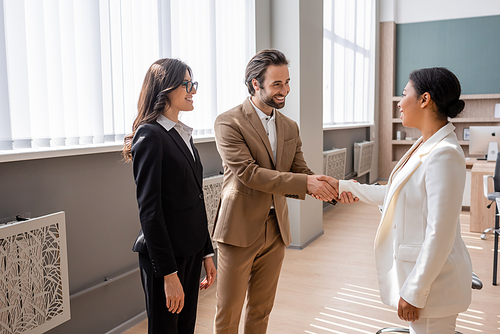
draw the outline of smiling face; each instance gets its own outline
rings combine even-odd
[[[400,109],[400,117],[402,121],[403,126],[413,128],[418,128],[420,123],[422,120],[422,100],[421,96],[417,96],[417,94],[414,88],[412,81],[409,81],[403,91],[402,100],[397,104]]]
[[[193,100],[193,95],[197,92],[195,87],[193,87],[191,92],[187,94],[186,88],[186,84],[182,84],[174,90],[168,94],[170,101],[170,108],[167,109],[166,112],[174,114],[178,114],[181,111],[190,111],[194,109]],[[192,80],[188,70],[187,69],[184,78],[184,82]]]
[[[261,88],[258,84],[257,80],[253,78],[252,82],[255,92],[252,100],[257,107],[267,114],[268,112],[271,113],[273,108],[282,109],[285,105],[285,98],[288,94],[290,90],[289,83],[290,80],[289,75],[288,66],[284,65],[274,66],[276,65],[272,65],[267,68],[264,76],[264,80]]]

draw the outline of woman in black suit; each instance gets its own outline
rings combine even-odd
[[[213,250],[207,226],[207,221],[202,188],[202,165],[196,148],[193,144],[191,135],[192,129],[178,120],[179,112],[193,110],[193,96],[197,90],[197,82],[192,82],[192,70],[180,60],[167,58],[159,60],[152,64],[145,77],[138,104],[138,115],[133,124],[133,133],[125,137],[125,146],[123,152],[126,160],[133,161],[133,169],[137,190],[137,199],[142,230],[133,248],[139,255],[142,282],[145,293],[148,318],[148,333],[183,333],[190,334],[194,333],[198,295],[198,290],[207,288],[214,282],[216,271],[212,258]],[[203,262],[207,275],[200,284],[201,263]]]

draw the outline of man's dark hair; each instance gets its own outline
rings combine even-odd
[[[245,77],[245,83],[247,87],[249,92],[252,96],[255,94],[255,90],[253,87],[252,80],[256,79],[260,88],[262,88],[265,73],[268,67],[271,65],[279,66],[284,65],[288,66],[289,62],[284,54],[280,51],[273,49],[267,49],[259,52],[250,60],[246,68]]]

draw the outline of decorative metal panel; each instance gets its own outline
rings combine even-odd
[[[207,214],[208,228],[211,235],[214,228],[215,219],[219,204],[220,200],[223,178],[222,174],[217,176],[210,177],[203,179],[203,188],[205,205]],[[216,241],[213,242],[214,250],[216,247]]]
[[[65,218],[64,212],[58,213],[22,222],[15,222],[0,226],[0,334],[34,334],[43,333],[70,319],[69,288],[66,241]]]
[[[357,171],[357,176],[361,176],[371,171],[372,162],[374,146],[374,142],[370,141],[367,141],[359,143],[354,143],[354,169],[356,173]]]
[[[324,174],[332,177],[338,180],[343,180],[345,177],[346,152],[345,147],[341,149],[335,149],[323,152],[324,158]]]

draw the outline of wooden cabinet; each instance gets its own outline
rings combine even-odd
[[[488,209],[487,207],[490,201],[484,197],[483,180],[483,175],[493,175],[495,168],[495,162],[480,161],[473,164],[471,175],[471,193],[470,216],[470,232],[477,232],[481,233],[488,228],[494,227],[495,211],[495,203]],[[491,187],[487,192],[494,192]],[[490,188],[492,182],[490,180]]]
[[[496,126],[500,125],[500,118],[494,118],[494,114],[495,104],[500,103],[500,94],[484,94],[482,95],[462,95],[461,97],[465,102],[465,108],[457,117],[449,120],[454,124],[457,137],[466,157],[469,157],[468,141],[463,139],[463,130],[472,126]],[[397,105],[402,97],[396,96],[392,98],[392,120],[391,129],[388,129],[392,136],[390,144],[390,155],[392,164],[395,165],[404,154],[410,147],[420,136],[420,132],[416,129],[406,128],[402,125],[402,121],[399,117],[399,109]],[[397,131],[405,131],[407,140],[397,140]]]

